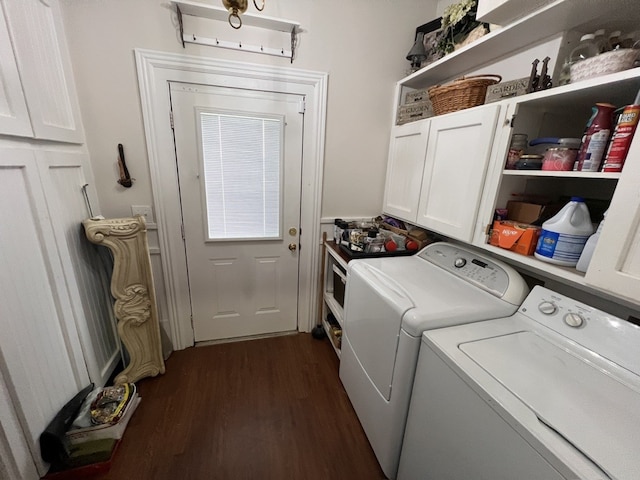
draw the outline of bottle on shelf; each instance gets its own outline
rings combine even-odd
[[[619,43],[620,31],[614,32],[609,36],[609,41],[605,35],[605,29],[599,29],[594,32],[594,38],[593,42],[598,50],[598,54],[603,53],[612,49],[610,45],[611,38],[613,33],[617,33],[616,39]]]
[[[577,264],[576,265],[576,270],[583,272],[586,272],[590,263],[595,248],[599,238],[599,236],[603,227],[607,212],[603,213],[603,219],[600,223],[595,233],[589,237],[581,254]]]
[[[593,109],[593,113],[587,124],[582,140],[579,152],[573,169],[579,171],[596,172],[599,170],[606,146],[610,136],[612,128],[612,117],[616,106],[606,103],[597,103]]]
[[[575,266],[578,261],[587,241],[594,231],[588,208],[581,197],[571,197],[570,201],[553,217],[542,224],[542,228],[535,251],[534,256],[543,261],[563,266]]]
[[[612,32],[609,36],[608,42],[609,50],[617,50],[621,48],[623,48],[622,45],[622,40],[621,31],[617,30]]]
[[[579,61],[594,57],[599,53],[596,45],[594,41],[594,34],[586,34],[581,37],[579,44],[571,52],[569,59],[569,63],[573,64]]]
[[[594,42],[594,34],[584,34],[581,38],[577,46],[573,49],[565,60],[560,71],[558,81],[558,85],[565,85],[571,82],[571,66],[575,63],[588,58],[592,58],[600,53]]]

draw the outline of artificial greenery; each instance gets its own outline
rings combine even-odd
[[[443,13],[441,26],[442,30],[435,48],[436,52],[441,56],[443,56],[454,51],[456,45],[463,41],[471,31],[483,23],[476,21],[477,5],[477,0],[461,0],[463,1],[448,6]]]

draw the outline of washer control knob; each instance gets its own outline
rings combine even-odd
[[[582,326],[584,322],[584,318],[579,314],[578,313],[574,313],[568,312],[564,317],[564,322],[568,325],[575,328]]]
[[[467,262],[465,258],[459,257],[454,260],[454,266],[457,268],[461,268],[465,266]]]
[[[538,308],[541,313],[545,315],[552,315],[556,313],[558,309],[556,305],[552,302],[548,301],[544,301],[538,305]]]

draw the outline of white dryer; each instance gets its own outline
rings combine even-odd
[[[567,480],[637,480],[640,476],[640,327],[544,288],[536,286],[517,312],[511,317],[425,332],[420,353],[398,474],[398,480],[460,480]]]
[[[448,243],[439,242],[430,245],[414,256],[354,260],[348,264],[340,374],[342,382],[385,475],[392,480],[396,476],[412,387],[422,333],[426,330],[501,317],[513,314],[529,291],[522,277],[511,267],[462,247]]]

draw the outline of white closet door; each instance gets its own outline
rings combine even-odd
[[[1,149],[0,154],[0,190],[11,203],[0,209],[0,333],[0,366],[33,458],[41,475],[47,472],[41,458],[38,443],[39,436],[59,410],[82,388],[89,382],[77,331],[73,318],[73,311],[66,288],[64,272],[58,255],[53,231],[48,217],[46,200],[43,194],[33,152],[25,149]]]
[[[104,385],[113,371],[120,358],[120,343],[117,333],[112,299],[110,291],[111,264],[106,261],[111,257],[106,248],[95,245],[87,240],[81,222],[91,216],[83,194],[83,186],[87,185],[86,190],[95,216],[99,211],[94,186],[87,183],[85,169],[88,164],[87,154],[45,151],[38,151],[37,156],[38,166],[53,228],[58,244],[58,248],[78,329],[82,342],[84,355],[91,380],[98,385]]]

